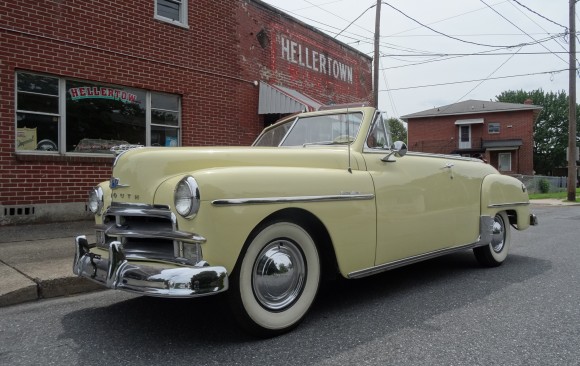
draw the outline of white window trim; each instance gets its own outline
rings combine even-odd
[[[154,0],[154,18],[161,21],[184,28],[189,29],[188,22],[188,0],[181,0],[180,10],[179,15],[180,19],[177,21],[170,18],[165,17],[158,15],[158,9],[157,11],[158,4],[158,0]]]
[[[58,118],[59,129],[58,134],[59,140],[57,143],[58,151],[18,150],[16,147],[14,151],[17,155],[47,155],[89,157],[111,157],[111,154],[96,153],[66,152],[66,125],[67,121],[66,108],[66,84],[67,80],[94,82],[88,80],[72,78],[60,77],[48,74],[20,70],[14,73],[14,93],[15,97],[14,102],[15,107],[14,112],[15,133],[13,141],[17,142],[17,133],[16,122],[18,113],[24,113],[54,116]],[[59,80],[58,91],[59,89],[59,114],[22,110],[17,109],[18,103],[18,91],[17,87],[18,73],[23,73],[56,78]],[[151,124],[151,96],[155,91],[144,89],[139,89],[145,92],[146,111],[145,115],[146,123],[146,139],[145,146],[151,146],[151,126],[156,124]],[[181,135],[182,137],[182,98],[178,95],[178,113],[179,117],[177,126],[163,126],[177,129],[178,142],[178,146],[182,146]],[[112,87],[123,87],[123,85],[116,84],[98,83],[101,85],[108,85]]]
[[[488,125],[488,134],[499,134],[501,131],[501,124],[497,122],[490,122]],[[498,129],[498,131],[496,132],[492,132],[491,133],[490,128],[492,125],[497,125]]]
[[[472,144],[471,131],[471,125],[460,125],[459,128],[459,135],[458,137],[459,149],[467,149],[471,148]],[[467,127],[469,132],[468,137],[468,141],[462,142],[464,141],[461,141],[462,134],[461,133],[462,127]]]
[[[512,171],[512,162],[511,153],[498,153],[498,170],[503,171]],[[508,169],[500,169],[502,168],[501,164],[502,156],[507,156],[509,161],[509,165]]]

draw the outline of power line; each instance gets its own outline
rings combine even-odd
[[[511,0],[516,3],[522,7],[533,13],[542,18],[550,22],[563,28],[568,32],[568,28],[548,18],[524,5],[518,1],[516,0]]]
[[[492,72],[485,79],[481,81],[475,86],[472,88],[455,102],[454,104],[459,102],[468,95],[476,89],[487,80],[491,80],[491,76],[493,75],[508,62],[522,49],[521,47],[518,51],[513,54],[508,58]]]
[[[436,57],[459,56],[495,56],[516,55],[514,54],[523,55],[543,55],[556,53],[559,54],[569,54],[569,52],[561,51],[555,51],[553,52],[512,52],[490,53],[444,53],[422,54],[389,54],[383,53],[382,57],[387,57],[391,58],[398,57]],[[409,62],[408,60],[404,62]]]
[[[420,65],[435,62],[445,61],[448,60],[462,57],[473,56],[488,54],[495,54],[497,50],[498,51],[505,49],[507,49],[505,47],[501,47],[493,50],[484,51],[470,54],[453,56],[438,58],[440,59],[433,59],[415,63],[406,65],[403,65],[393,66],[386,69],[393,69],[406,67]],[[550,39],[549,37],[548,39],[542,41],[546,41]]]
[[[405,87],[385,89],[380,91],[393,91],[414,89],[439,86],[452,85],[466,83],[482,81],[503,79],[519,77],[528,76],[540,75],[545,74],[554,74],[569,70],[567,69],[561,69],[559,70],[555,70],[543,72],[522,74],[505,76],[491,78],[479,79],[468,80],[443,83],[431,84],[416,86]]]
[[[363,11],[357,18],[352,21],[342,30],[335,35],[334,38],[336,38],[347,29],[356,21],[360,18],[369,10],[376,6],[377,5],[371,5],[371,6]]]
[[[451,36],[442,32],[438,31],[427,25],[422,23],[395,7],[383,1],[383,3],[404,16],[409,19],[434,32],[444,36],[448,38],[456,40],[465,43],[470,44],[487,47],[497,48],[501,48],[503,47],[508,48],[519,47],[526,44],[510,45],[509,46],[503,45],[494,45],[475,42],[465,40],[457,37]]]
[[[487,6],[497,14],[505,20],[507,21],[519,30],[524,34],[525,34],[533,40],[536,41],[535,38],[530,35],[523,30],[518,26],[504,16],[495,9],[489,5],[483,0],[479,0]],[[554,53],[555,56],[564,62],[568,63],[558,55]],[[541,44],[541,46],[547,50],[547,51],[552,52],[552,51],[545,46],[546,45]]]

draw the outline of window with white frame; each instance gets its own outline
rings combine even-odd
[[[182,26],[187,27],[187,0],[154,0],[155,8],[155,18],[164,21],[174,24]]]
[[[180,100],[179,95],[154,92],[145,90],[78,80],[72,80],[18,71],[16,75],[17,93],[16,110],[17,144],[16,148],[17,152],[54,153],[111,153],[110,148],[117,145],[132,144],[163,146],[179,146],[181,121]]]
[[[488,133],[491,134],[499,134],[500,132],[500,123],[489,123],[488,126]]]
[[[510,171],[512,170],[511,165],[511,153],[499,153],[498,156],[498,170],[501,171]]]

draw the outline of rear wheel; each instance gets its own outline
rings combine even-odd
[[[241,325],[252,334],[263,337],[281,334],[295,327],[303,319],[314,300],[320,283],[320,261],[317,248],[310,234],[299,225],[289,222],[276,222],[268,225],[256,234],[248,245],[241,261],[231,279],[230,298],[234,314]]]
[[[501,265],[507,257],[510,245],[511,239],[509,223],[509,220],[505,211],[495,215],[492,232],[492,239],[489,245],[478,247],[473,249],[477,261],[482,265],[488,267],[495,267]]]

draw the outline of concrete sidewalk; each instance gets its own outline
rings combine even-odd
[[[72,265],[74,253],[74,236],[84,234],[89,240],[94,242],[94,221],[85,221],[30,225],[0,226],[0,306],[6,306],[39,299],[68,295],[96,290],[103,288],[87,280],[75,276],[72,271]]]
[[[0,306],[6,306],[39,299],[63,296],[103,289],[103,287],[85,279],[75,276],[72,271],[72,265],[74,253],[74,237],[78,235],[87,235],[88,242],[95,242],[93,221],[79,221],[75,222],[30,225],[0,226]],[[552,199],[532,200],[532,205],[565,206],[579,204]]]

